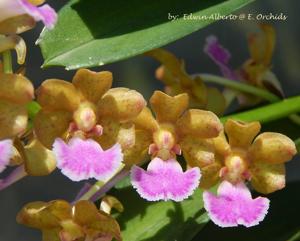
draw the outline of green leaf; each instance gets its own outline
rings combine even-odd
[[[209,220],[207,215],[203,208],[202,193],[200,189],[196,190],[193,196],[186,200],[180,203],[168,201],[169,202],[149,202],[141,198],[132,187],[117,190],[112,194],[119,199],[124,206],[125,209],[123,213],[116,217],[121,227],[123,240],[128,241],[189,241],[200,231]]]
[[[119,189],[128,188],[126,187],[131,187],[131,181],[129,176],[126,176],[126,177],[122,179],[122,180],[117,183],[116,184],[114,187],[114,188]]]
[[[59,13],[59,20],[56,26],[53,30],[45,30],[41,35],[39,43],[45,60],[43,67],[54,66],[64,66],[68,69],[76,69],[82,67],[87,67],[98,66],[128,58],[167,44],[181,38],[198,30],[215,21],[215,19],[191,20],[184,20],[183,15],[192,13],[198,16],[205,16],[209,17],[212,14],[226,15],[247,4],[255,0],[162,0],[158,1],[122,0],[91,0],[85,1],[81,0],[71,0]],[[169,13],[173,15],[178,15],[179,17],[175,22],[168,19]]]

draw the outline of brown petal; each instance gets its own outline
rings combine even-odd
[[[112,73],[108,71],[96,72],[91,71],[87,69],[81,69],[76,72],[76,73],[72,81],[74,85],[81,93],[86,99],[94,103],[97,103],[104,94],[111,88],[112,82]]]
[[[223,127],[220,121],[217,116],[213,113],[209,111],[200,110],[196,109],[191,109],[184,113],[184,114],[177,122],[177,132],[184,136],[187,135],[197,136],[199,138],[213,138],[218,136],[219,134],[223,129]]]
[[[156,131],[158,128],[158,124],[152,114],[151,110],[147,107],[145,107],[141,112],[133,121],[134,124],[137,129],[141,129],[146,130],[152,132]]]
[[[59,227],[59,222],[70,215],[71,211],[70,206],[66,201],[61,200],[51,202],[47,203],[43,202],[33,202],[26,204],[18,214],[17,217],[17,222],[26,226],[39,229],[50,229]]]
[[[225,126],[225,131],[228,137],[230,146],[233,147],[238,147],[245,148],[249,146],[252,142],[255,137],[259,132],[261,127],[260,123],[256,121],[254,122],[247,123],[230,119],[226,121]]]
[[[275,31],[272,25],[266,24],[260,24],[261,32],[257,34],[253,34],[249,35],[248,40],[249,48],[251,56],[251,57],[255,62],[264,64],[266,66],[270,65],[271,59],[272,57],[275,44]]]
[[[124,160],[123,162],[129,167],[133,165],[137,165],[142,163],[145,159],[147,157],[149,145],[152,143],[152,136],[150,133],[143,130],[136,130],[135,133],[135,143],[130,148],[124,149],[123,148]]]
[[[196,108],[205,109],[207,109],[209,94],[214,94],[211,90],[211,93],[208,93],[208,89],[201,78],[198,76],[194,78],[192,86],[188,89],[185,90],[185,92],[188,92],[191,99],[192,101],[193,99],[194,104],[189,106],[195,106],[195,103],[197,103]]]
[[[279,190],[285,187],[285,168],[284,164],[271,164],[260,162],[254,162],[250,167],[250,172],[252,177],[251,179],[251,183],[254,189],[259,192],[265,194],[271,193],[275,191]]]
[[[168,73],[172,75],[184,86],[190,87],[192,84],[192,80],[189,75],[185,71],[183,62],[176,58],[177,57],[170,52],[164,49],[154,49],[144,54],[146,55],[156,59],[157,60],[165,66],[165,68],[170,72]]]
[[[85,235],[81,227],[72,220],[70,219],[66,220],[64,220],[60,222],[61,227],[62,225],[63,230],[61,230],[59,235],[62,241],[70,241],[79,240],[80,238],[84,238]]]
[[[25,42],[20,36],[16,35],[9,35],[11,36],[1,37],[0,35],[0,52],[4,52],[6,50],[14,49],[16,50],[18,63],[19,64],[21,65],[24,64],[26,56],[26,46]]]
[[[120,228],[118,224],[115,219],[103,212],[98,210],[96,206],[91,202],[87,201],[80,201],[75,204],[74,211],[74,221],[81,225],[85,227],[85,231],[88,235],[90,234],[107,235],[107,234],[111,235],[119,241],[121,240]]]
[[[19,104],[24,104],[29,102],[30,101],[34,98],[34,88],[31,82],[25,77],[21,75],[15,74],[8,74],[0,73],[0,98],[9,101]]]
[[[279,133],[266,132],[259,135],[255,140],[250,149],[250,152],[254,161],[270,163],[270,164],[283,163],[288,161],[292,159],[297,152],[296,147],[294,143],[291,139],[286,136]]]
[[[201,168],[208,165],[212,164],[214,161],[214,148],[212,140],[205,140],[197,138],[194,138],[190,136],[187,136],[180,142],[180,146],[183,153],[185,159],[191,167],[199,167]]]
[[[61,238],[59,237],[59,233],[61,229],[59,228],[55,228],[57,229],[51,229],[47,230],[49,229],[42,230],[42,241],[61,241]]]
[[[201,175],[200,183],[199,187],[204,189],[208,189],[212,187],[217,184],[220,179],[219,174],[220,171],[222,166],[221,165],[218,161],[215,161],[215,162],[207,166],[201,168]]]
[[[99,142],[103,149],[107,149],[113,146],[117,142],[121,144],[122,149],[124,157],[124,163],[128,166],[141,163],[147,155],[149,145],[152,143],[152,134],[144,130],[135,130],[134,125],[130,123],[126,123],[120,124],[119,122],[112,119],[107,118],[101,120],[100,123],[103,128],[103,134],[99,137],[95,139]]]
[[[19,34],[24,32],[34,27],[36,23],[34,19],[30,16],[26,14],[22,15],[10,18],[0,22],[0,34]]]
[[[161,65],[160,67],[156,69],[155,74],[156,78],[161,81],[166,85],[168,86],[176,84],[178,80],[174,75],[172,75],[171,71],[167,69],[164,65]]]
[[[183,113],[188,107],[189,103],[189,99],[187,94],[182,94],[172,97],[160,91],[155,91],[151,98],[150,99],[150,103],[152,108],[156,115],[156,119],[160,122],[176,122],[177,120]]]
[[[142,111],[146,104],[146,102],[141,94],[136,91],[125,88],[113,88],[108,91],[101,99],[98,104],[98,111],[100,116],[111,117],[120,121],[123,122],[129,121],[138,116],[138,114]]]
[[[50,149],[52,149],[52,145],[56,137],[62,137],[63,135],[67,130],[72,119],[72,114],[66,111],[48,112],[42,110],[40,111],[39,111],[34,120],[34,130],[38,140],[46,147]]]
[[[213,139],[215,151],[218,154],[224,157],[231,153],[231,148],[227,141],[226,137],[223,131],[219,134],[219,136],[215,138],[213,138]]]
[[[118,121],[111,118],[104,118],[99,120],[99,124],[103,127],[103,132],[101,136],[95,137],[95,138],[100,144],[103,149],[107,149],[111,147],[116,143],[118,139],[118,135],[121,127],[121,123]]]
[[[51,172],[55,170],[56,166],[56,161],[54,156],[52,152],[44,147],[37,139],[34,139],[29,145],[25,146],[25,153],[26,157],[25,164],[25,169],[28,174],[32,176],[42,176],[50,174]]]
[[[216,88],[207,88],[207,104],[206,109],[213,112],[219,116],[221,116],[224,112],[226,108],[226,102],[225,98],[221,92]]]
[[[100,205],[101,210],[109,214],[111,209],[113,208],[117,210],[119,212],[123,212],[124,210],[124,208],[121,202],[115,197],[110,195],[107,195],[103,197],[101,203],[101,207]],[[106,212],[106,209],[110,209],[108,210]]]
[[[73,84],[66,81],[55,79],[49,79],[44,81],[37,91],[37,100],[40,105],[46,110],[50,110],[55,111],[60,110],[64,110],[72,112],[77,109],[80,102],[80,97],[79,93],[76,89]]]
[[[0,100],[0,139],[11,138],[13,137],[21,134],[26,130],[28,119],[26,107],[25,105],[18,104],[14,104],[10,102],[2,100]]]

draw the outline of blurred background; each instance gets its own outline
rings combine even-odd
[[[0,193],[0,241],[37,241],[41,240],[40,233],[16,224],[15,217],[17,213],[25,203],[32,201],[46,201],[56,199],[72,200],[83,183],[73,183],[57,171],[48,177],[27,177]],[[271,214],[267,216],[266,221],[258,227],[247,229],[243,228],[235,229],[221,229],[210,223],[203,230],[194,240],[204,241],[209,240],[215,241],[222,240],[252,240],[263,241],[284,240],[278,236],[288,227],[293,229],[300,228],[300,221],[297,216],[300,212],[300,166],[299,157],[287,164],[287,178],[289,183],[288,188],[283,191],[271,195]],[[286,21],[271,21],[277,32],[277,41],[273,61],[273,70],[280,81],[287,96],[292,96],[300,94],[300,80],[299,76],[300,60],[300,46],[299,42],[300,34],[300,26],[299,15],[300,2],[296,0],[266,0],[254,2],[237,12],[243,13],[272,13],[276,14],[283,13],[289,17]],[[187,73],[195,73],[200,72],[220,74],[218,69],[203,52],[203,47],[207,36],[213,34],[217,36],[222,44],[228,48],[232,54],[231,66],[239,67],[249,56],[246,37],[248,32],[256,30],[257,26],[255,21],[220,21],[173,43],[165,47],[186,61]],[[154,77],[154,72],[159,64],[150,58],[139,56],[133,58],[97,68],[94,70],[109,70],[114,73],[114,86],[124,86],[138,90],[148,99],[154,90],[164,88]],[[43,59],[39,47],[34,45],[34,43],[42,29],[42,25],[38,24],[35,29],[23,34],[28,47],[27,66],[27,76],[37,86],[47,78],[56,78],[70,81],[75,71],[67,71],[61,68],[40,69]],[[291,138],[300,137],[300,127],[296,127],[285,119],[264,126],[265,130],[276,130],[286,129],[292,131]],[[46,1],[58,11],[67,1],[58,1],[50,0]]]

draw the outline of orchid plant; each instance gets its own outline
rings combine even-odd
[[[118,224],[120,213],[126,212],[126,197],[121,201],[110,193],[111,189],[129,179],[132,187],[140,198],[150,203],[172,201],[180,204],[197,198],[193,208],[200,212],[201,203],[211,221],[222,228],[242,225],[248,228],[260,224],[268,213],[270,201],[266,195],[284,188],[286,184],[285,163],[292,160],[297,152],[295,142],[286,135],[275,132],[264,132],[260,134],[261,125],[267,121],[289,116],[294,122],[299,122],[296,112],[300,111],[299,96],[281,101],[284,95],[279,81],[271,68],[272,54],[275,47],[275,29],[270,25],[260,24],[261,33],[249,35],[250,58],[239,68],[233,69],[229,66],[230,52],[222,46],[216,36],[208,36],[203,50],[220,68],[222,76],[203,74],[188,74],[184,62],[168,51],[160,48],[145,48],[144,55],[161,62],[154,75],[165,85],[164,91],[156,90],[148,101],[138,91],[123,87],[112,87],[113,75],[108,71],[95,72],[87,68],[95,65],[77,64],[78,69],[71,82],[54,78],[43,81],[36,89],[22,70],[13,70],[11,51],[16,50],[18,64],[24,64],[26,55],[26,44],[19,34],[32,29],[37,21],[42,21],[46,28],[41,35],[41,46],[46,55],[49,47],[43,47],[49,37],[56,38],[71,5],[80,1],[72,1],[58,16],[55,10],[41,0],[0,0],[0,50],[2,57],[0,72],[0,174],[0,191],[7,188],[26,176],[45,176],[57,169],[73,182],[86,181],[74,200],[47,200],[28,203],[18,213],[16,222],[42,231],[42,241],[78,241],[143,240],[137,238],[131,239],[122,235],[124,226]],[[254,109],[244,112],[224,115],[234,98],[238,99],[240,108],[251,105]],[[257,103],[275,102],[269,106],[256,108]],[[211,86],[211,82],[223,85],[224,89]],[[262,196],[252,197],[251,190],[258,192]],[[266,108],[275,110],[265,115]]]

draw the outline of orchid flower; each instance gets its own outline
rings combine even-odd
[[[256,225],[264,219],[269,207],[269,200],[264,197],[258,197],[253,199],[249,190],[245,183],[249,181],[254,189],[260,193],[267,194],[281,189],[285,187],[285,171],[284,162],[291,160],[296,153],[296,148],[294,143],[291,139],[284,135],[277,133],[266,132],[257,136],[260,130],[260,126],[259,122],[243,123],[229,119],[225,125],[225,132],[228,137],[228,141],[223,133],[218,137],[214,139],[217,157],[215,162],[201,169],[203,175],[201,180],[200,187],[207,189],[222,181],[217,191],[217,195],[205,191],[203,195],[205,208],[213,222],[222,227],[231,227],[241,225],[248,227]]]
[[[150,100],[152,108],[156,115],[156,120],[152,115],[151,111],[146,107],[135,120],[135,128],[145,130],[148,135],[152,136],[152,143],[149,147],[149,154],[153,157],[146,170],[134,165],[131,170],[131,180],[139,195],[149,201],[168,200],[181,201],[189,197],[198,186],[201,175],[200,169],[191,163],[190,160],[197,162],[201,166],[214,161],[214,155],[211,149],[204,149],[203,146],[212,146],[211,138],[216,137],[222,130],[222,126],[218,118],[212,112],[193,109],[187,110],[189,104],[187,94],[182,94],[172,97],[160,91],[156,91],[152,96]],[[188,168],[184,171],[179,163],[176,159],[176,155],[181,155],[181,151],[186,158],[188,163]]]
[[[106,138],[110,131],[120,130],[120,125],[126,125],[130,120],[138,115],[145,105],[145,100],[138,92],[124,88],[118,88],[110,89],[112,82],[112,73],[105,71],[97,73],[85,69],[77,70],[77,72],[73,79],[72,83],[66,81],[53,79],[47,80],[38,88],[37,99],[42,108],[36,116],[34,123],[34,129],[38,139],[48,148],[53,150],[55,156],[57,161],[57,167],[61,169],[62,173],[74,181],[78,181],[91,178],[95,178],[102,181],[106,181],[121,168],[123,158],[122,147],[122,143],[118,144],[119,140],[115,138]],[[110,127],[111,122],[119,128]]]
[[[33,98],[34,94],[33,93],[34,91],[33,86],[29,80],[22,75],[14,74],[10,74],[0,73],[0,143],[1,147],[0,162],[0,173],[4,170],[7,165],[9,165],[14,154],[14,150],[13,141],[14,138],[20,136],[25,132],[27,125],[28,119],[28,115],[26,107],[26,104],[30,102]]]
[[[47,202],[35,202],[29,203],[22,208],[17,217],[17,222],[32,228],[41,229],[43,236],[43,241],[51,240],[52,241],[74,241],[79,240],[102,241],[111,241],[113,238],[119,241],[121,240],[120,227],[116,220],[107,213],[98,209],[94,203],[85,200],[83,201],[79,201],[73,205],[63,200],[57,200],[46,203]]]
[[[34,89],[30,80],[20,74],[9,74],[0,72],[0,140],[2,151],[0,165],[0,174],[7,165],[19,166],[7,176],[0,181],[0,191],[27,175],[38,176],[47,175],[53,171],[56,167],[56,163],[51,152],[44,147],[39,141],[34,138],[27,142],[26,145],[20,140],[26,132],[28,125],[28,113],[27,106],[34,97]]]

